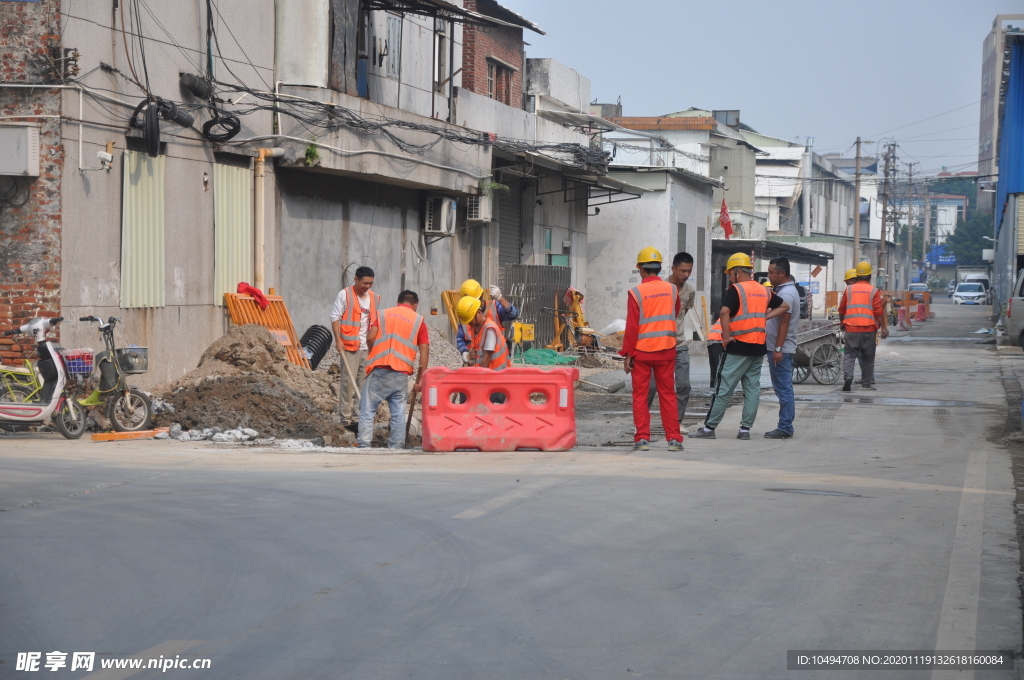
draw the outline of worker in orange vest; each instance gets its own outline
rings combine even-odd
[[[368,349],[366,339],[370,323],[376,321],[381,297],[371,290],[374,283],[374,271],[370,267],[362,266],[356,269],[352,286],[344,288],[338,294],[331,315],[332,327],[338,352],[343,363],[340,373],[339,400],[337,415],[342,425],[352,427],[358,422],[359,394],[364,385],[366,373],[366,361]]]
[[[511,301],[504,297],[499,287],[491,285],[488,291],[491,297],[491,301],[483,304],[483,310],[486,317],[495,322],[503,331],[508,323],[518,318],[519,311]],[[460,324],[456,335],[456,345],[463,358],[465,366],[475,365],[476,360],[472,355],[472,332],[466,324]],[[485,290],[476,279],[466,279],[460,288],[460,292],[463,297],[473,297],[481,300]]]
[[[844,332],[845,342],[843,365],[844,383],[842,391],[851,392],[855,364],[859,362],[861,371],[862,389],[874,390],[874,365],[876,349],[876,333],[880,330],[881,339],[887,338],[888,334],[881,294],[870,282],[872,271],[870,262],[859,262],[856,267],[857,281],[846,288],[841,299],[838,311]]]
[[[387,400],[390,414],[390,432],[387,444],[389,449],[403,448],[405,441],[405,412],[409,378],[415,368],[417,349],[419,353],[419,366],[412,392],[417,393],[422,389],[422,378],[429,362],[429,332],[422,316],[417,313],[419,297],[415,292],[406,290],[399,294],[397,306],[381,311],[368,330],[367,343],[370,351],[367,360],[367,375],[361,395],[359,421],[358,446],[365,449],[371,445],[376,413],[380,402]]]
[[[470,345],[476,366],[496,370],[503,370],[509,366],[509,354],[501,326],[487,314],[486,309],[480,299],[473,296],[463,296],[456,305],[456,314],[462,324],[467,328]]]
[[[750,430],[756,417],[759,404],[761,367],[767,354],[765,324],[766,320],[780,316],[789,311],[789,304],[752,278],[754,266],[746,253],[735,253],[727,260],[726,269],[731,285],[725,296],[720,313],[721,334],[725,356],[718,370],[717,387],[704,426],[690,436],[694,438],[716,439],[715,429],[724,416],[731,395],[737,384],[743,382],[744,404],[737,439],[750,440]]]
[[[633,401],[632,406],[635,429],[633,451],[649,451],[650,435],[650,412],[647,401],[651,378],[653,374],[659,398],[659,408],[670,451],[681,451],[683,446],[677,414],[678,405],[674,386],[674,372],[676,357],[676,318],[680,304],[677,286],[657,277],[661,270],[662,254],[654,248],[646,247],[638,254],[637,267],[642,277],[641,283],[629,291],[626,326],[621,354],[625,357],[624,371],[632,377]]]

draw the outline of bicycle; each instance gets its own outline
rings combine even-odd
[[[105,323],[96,316],[86,316],[79,319],[84,322],[98,322],[106,350],[95,355],[95,364],[99,369],[100,377],[98,386],[87,398],[77,400],[81,406],[88,408],[106,406],[105,414],[114,429],[121,432],[133,432],[146,429],[150,421],[152,409],[149,398],[141,391],[127,385],[127,376],[145,373],[148,369],[148,348],[132,346],[117,348],[114,339],[114,329],[121,319],[111,316]]]
[[[32,361],[26,359],[23,366],[0,365],[0,401],[16,403],[30,401],[40,394],[43,383]]]

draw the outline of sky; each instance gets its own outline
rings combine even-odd
[[[863,0],[856,2],[775,0],[719,2],[676,0],[498,0],[540,26],[548,36],[525,31],[528,58],[554,58],[591,79],[592,99],[613,103],[621,96],[624,116],[655,116],[692,107],[711,109],[740,109],[740,120],[761,133],[794,141],[812,136],[816,153],[840,152],[852,158],[856,136],[875,142],[891,138],[898,142],[900,162],[918,162],[914,174],[976,169],[982,45],[996,14],[1024,13],[1024,2],[1001,0]],[[874,155],[876,144],[865,145],[862,155]]]

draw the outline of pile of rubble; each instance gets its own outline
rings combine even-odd
[[[155,417],[157,425],[173,428],[166,438],[182,441],[271,441],[275,438],[322,439],[327,446],[355,446],[355,435],[335,421],[341,370],[338,353],[333,347],[314,372],[288,362],[284,349],[266,329],[257,325],[231,326],[228,333],[209,346],[202,356],[196,369],[169,384],[153,391],[164,404]],[[431,330],[430,366],[461,367],[461,355],[447,340],[443,332]],[[382,404],[377,415],[373,443],[380,446],[387,439],[389,418],[386,405]],[[410,446],[419,444],[419,405],[417,404],[410,433]]]

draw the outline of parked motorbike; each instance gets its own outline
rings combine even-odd
[[[86,431],[87,421],[84,410],[72,397],[68,390],[68,372],[60,346],[46,339],[47,332],[63,321],[63,317],[53,318],[34,318],[20,328],[4,332],[3,336],[8,337],[20,334],[31,334],[35,341],[38,360],[35,367],[42,382],[41,390],[34,392],[25,399],[17,401],[0,401],[0,429],[14,432],[35,425],[43,425],[50,419],[66,439],[77,439]]]
[[[115,347],[114,329],[121,320],[112,316],[105,322],[94,316],[86,316],[79,319],[84,322],[98,322],[106,350],[95,355],[95,364],[100,372],[99,387],[87,397],[77,401],[82,407],[106,406],[106,416],[115,430],[122,432],[132,432],[147,429],[151,416],[151,404],[149,398],[141,391],[126,384],[128,375],[145,373],[148,369],[148,349],[144,347]]]

